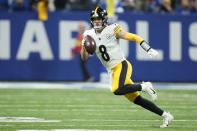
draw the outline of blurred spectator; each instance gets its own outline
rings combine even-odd
[[[70,11],[71,10],[79,11],[82,10],[90,10],[94,8],[95,8],[96,1],[90,0],[69,0]]]
[[[135,1],[133,0],[124,0],[123,2],[123,6],[125,10],[135,10]]]
[[[191,6],[191,13],[197,13],[197,0],[191,0],[191,4],[190,2]]]
[[[174,11],[176,10],[177,5],[178,5],[180,0],[171,0],[171,6]]]
[[[149,12],[155,12],[153,13],[158,12],[159,12],[159,5],[162,4],[157,1],[159,0],[149,0],[149,4],[148,9]]]
[[[46,21],[48,18],[48,0],[30,0],[29,3],[29,10],[33,11],[37,11],[38,15],[38,19],[42,21]]]
[[[27,5],[29,4],[25,4],[24,1],[25,0],[14,0],[11,5],[11,10],[14,11],[27,11],[28,10],[28,6]]]
[[[57,11],[61,11],[66,10],[66,6],[68,2],[68,0],[54,0],[54,4],[56,12]]]
[[[159,7],[158,12],[163,13],[172,13],[173,11],[171,0],[162,0],[162,2],[160,6]]]
[[[86,28],[84,24],[85,23],[80,22],[82,23],[79,23],[78,29],[78,33],[76,37],[76,44],[74,48],[72,49],[73,57],[77,57],[75,56],[79,57],[80,61],[80,66],[82,73],[83,77],[83,81],[92,81],[94,80],[93,77],[91,77],[86,66],[86,61],[83,61],[80,56],[80,52],[82,47],[81,42],[83,38],[83,34]]]
[[[148,11],[148,9],[149,1],[147,0],[136,0],[136,8],[137,12],[144,12]]]
[[[4,10],[7,11],[9,9],[8,0],[0,0],[0,11]]]
[[[44,21],[46,21],[48,18],[48,0],[39,0],[37,6],[38,16],[39,20]]]
[[[192,13],[191,12],[190,0],[182,0],[180,1],[180,5],[176,10],[176,12],[183,14],[184,15]]]
[[[37,6],[38,0],[29,0],[29,10],[34,11],[38,10],[37,9]]]
[[[124,3],[120,0],[100,0],[98,4],[100,7],[106,9],[108,13],[108,22],[109,24],[112,23],[116,22],[118,18],[117,14],[122,13],[124,13],[125,9],[124,8]]]
[[[48,7],[49,11],[55,11],[54,0],[49,0],[48,3]]]
[[[98,5],[108,10],[109,14],[109,18],[112,18],[110,12],[114,12],[116,14],[113,16],[117,17],[116,13],[123,13],[126,11],[131,11],[137,13],[144,13],[148,12],[159,13],[176,13],[185,14],[196,13],[197,11],[197,0],[0,0],[0,11],[10,11],[8,10],[15,11],[24,11],[28,10],[33,11],[39,11],[44,12],[44,8],[36,8],[39,7],[44,7],[42,1],[48,1],[44,4],[48,3],[46,9],[49,11],[77,11],[90,10],[94,8]],[[43,14],[45,13],[40,13]]]
[[[173,6],[172,8],[173,3],[172,5],[172,0],[149,0],[149,5],[148,9],[150,12],[159,13],[169,13],[173,12]]]
[[[98,5],[102,8],[107,9],[108,15],[110,15],[110,17],[114,15],[114,13],[123,13],[124,11],[124,2],[120,0],[100,0],[98,3]],[[114,9],[109,9],[112,8]]]

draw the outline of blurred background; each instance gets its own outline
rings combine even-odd
[[[133,69],[132,80],[137,81],[170,82],[197,82],[197,0],[0,0],[0,81],[75,81],[107,82],[107,73],[94,54],[87,62],[81,61],[79,53],[81,48],[80,43],[82,36],[84,30],[90,28],[89,17],[91,10],[98,5],[104,8],[108,11],[109,23],[114,22],[120,23],[123,28],[128,31],[139,35],[149,42],[151,46],[159,51],[159,57],[155,59],[151,59],[141,49],[141,47],[132,42],[124,41],[120,42],[127,58],[133,64]]]

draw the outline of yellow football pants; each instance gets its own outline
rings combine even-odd
[[[131,79],[132,71],[132,67],[129,61],[125,60],[124,61],[120,63],[113,68],[111,70],[111,87],[112,85],[111,89],[113,93],[114,92],[121,86],[119,85],[135,84],[134,83]],[[136,91],[137,92],[129,93],[124,95],[127,99],[133,102],[134,101],[136,97],[140,95],[140,93]],[[131,87],[126,87],[129,88],[133,88]]]

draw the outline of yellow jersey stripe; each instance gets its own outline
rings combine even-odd
[[[115,34],[119,33],[122,29],[119,25],[115,27],[114,30]]]

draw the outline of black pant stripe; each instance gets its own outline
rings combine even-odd
[[[119,88],[123,87],[124,85],[127,73],[128,65],[125,59],[122,63],[122,68],[119,79]]]

